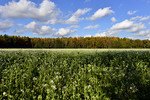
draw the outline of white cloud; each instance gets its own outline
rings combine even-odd
[[[71,29],[72,28],[79,28],[79,26],[77,25],[73,25],[69,27],[67,27]]]
[[[139,20],[142,21],[149,20],[150,18],[150,16],[146,16],[148,17],[144,17]]]
[[[5,21],[0,21],[0,31],[6,31],[11,28],[15,25],[13,21],[7,20],[3,20]]]
[[[12,32],[15,34],[22,34],[27,30],[21,29],[21,30],[17,29]]]
[[[127,13],[128,15],[132,15],[136,13],[138,11],[128,11]]]
[[[79,28],[76,26],[72,26],[65,28],[61,28],[58,30],[59,31],[55,33],[55,36],[66,36],[76,32],[78,30],[76,29],[71,30],[73,29],[71,28]]]
[[[150,36],[150,30],[145,30],[147,31],[142,31],[137,34],[134,35],[136,36],[146,36],[146,37]]]
[[[141,21],[149,20],[150,18],[150,16],[143,17],[141,16],[135,16],[137,17],[133,17],[129,20],[134,21],[138,20]]]
[[[84,8],[86,9],[78,9],[69,19],[65,21],[67,25],[68,24],[76,24],[80,21],[84,19],[79,17],[90,11],[92,9],[88,8]]]
[[[56,6],[53,1],[52,3],[50,0],[43,0],[43,1],[38,7],[35,3],[28,0],[21,0],[17,2],[13,0],[14,1],[10,2],[7,4],[3,6],[0,6],[0,17],[5,18],[28,18],[35,19],[40,21],[44,21],[50,19],[56,18],[60,12],[56,7]]]
[[[57,30],[54,28],[49,27],[51,26],[44,26],[46,25],[41,26],[39,23],[31,22],[31,23],[25,26],[25,28],[31,32],[33,32],[33,34],[44,35],[51,35]]]
[[[144,24],[140,23],[136,23],[138,24],[133,24],[132,28],[128,30],[127,31],[127,32],[134,33],[139,32],[141,30],[146,28]]]
[[[99,27],[99,25],[93,25],[95,26],[90,25],[83,28],[86,29],[95,29]]]
[[[106,37],[107,36],[107,32],[102,32],[104,33],[97,33],[96,32],[95,37]]]
[[[130,39],[135,40],[135,37],[131,36],[132,37],[127,37]]]
[[[52,25],[57,24],[64,24],[66,23],[62,20],[55,18],[49,20],[44,24],[54,24]]]
[[[115,17],[112,17],[111,20],[112,22],[116,22],[117,21]]]
[[[90,35],[85,35],[84,38],[89,37],[93,37]]]
[[[119,30],[128,29],[132,27],[134,23],[133,21],[126,20],[122,22],[116,24],[111,27],[111,30]]]
[[[150,25],[150,21],[148,24]]]
[[[113,13],[114,13],[114,11],[109,9],[112,7],[105,7],[107,8],[99,9],[94,13],[95,14],[90,17],[86,19],[94,21],[100,18],[105,17]]]
[[[12,33],[20,34],[28,31],[34,33],[32,34],[37,34],[41,36],[47,35],[58,36],[64,36],[68,35],[72,33],[74,33],[78,30],[75,29],[80,27],[77,25],[73,25],[69,27],[65,28],[60,28],[56,33],[56,29],[54,28],[49,27],[51,26],[42,25],[41,23],[37,23],[34,21],[26,25],[20,30],[16,30]],[[72,30],[73,29],[75,30]]]
[[[24,26],[26,29],[34,29],[40,25],[38,24],[34,21]]]
[[[76,24],[83,20],[84,20],[84,18],[80,18],[81,16],[85,14],[91,10],[91,8],[87,8],[83,9],[79,9],[74,13],[72,15],[69,19],[65,20],[65,21],[61,19],[54,18],[47,21],[46,24]]]
[[[45,35],[53,35],[56,30],[55,28],[52,28],[49,26],[39,24],[41,23],[37,23],[34,21],[24,26],[22,30],[15,30],[14,33],[23,33],[27,31],[29,31],[33,33],[33,34],[37,34],[42,36]]]
[[[121,22],[114,25],[109,29],[109,33],[112,34],[117,34],[122,31],[126,31],[132,33],[136,33],[140,31],[141,30],[146,28],[144,24],[140,23],[136,23],[133,21],[129,20],[125,20]]]
[[[135,16],[137,17],[133,17],[129,20],[134,21],[138,19],[141,19],[143,17],[141,16]]]
[[[108,30],[107,34],[108,32],[108,35],[116,35],[120,33],[122,31],[120,30],[110,30],[112,29]]]

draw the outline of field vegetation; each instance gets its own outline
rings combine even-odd
[[[134,50],[132,49],[121,50],[111,49],[100,49],[102,50],[96,49],[51,49],[53,50],[45,49],[35,49],[31,50],[27,49],[1,49],[0,52],[0,99],[16,100],[148,100],[150,97],[150,50],[146,49],[139,50],[139,49]]]

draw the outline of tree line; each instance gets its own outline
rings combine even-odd
[[[150,40],[143,40],[137,39],[135,40],[126,38],[112,37],[85,37],[87,38],[81,37],[72,37],[66,38],[68,37],[56,38],[31,38],[27,37],[13,36],[9,36],[5,34],[6,35],[0,35],[0,48],[150,48]]]

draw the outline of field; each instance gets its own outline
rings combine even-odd
[[[46,49],[1,49],[0,52],[0,100],[6,99],[11,100],[149,100],[150,98],[150,49],[50,49],[52,50]]]

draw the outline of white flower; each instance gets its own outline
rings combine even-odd
[[[49,94],[50,93],[50,89],[47,89],[47,93]]]
[[[53,85],[50,87],[55,90],[57,88]]]
[[[33,77],[33,81],[36,81],[38,79],[35,77]]]
[[[91,86],[92,85],[88,85],[87,88],[89,89]]]
[[[45,87],[49,84],[42,84],[43,87]]]
[[[26,73],[22,75],[24,79],[25,77],[26,79],[27,74]]]
[[[7,93],[5,92],[2,93],[4,94],[2,95],[7,96]]]
[[[21,91],[22,92],[24,93],[24,90],[22,88]]]
[[[52,80],[49,82],[52,84],[55,82]]]

